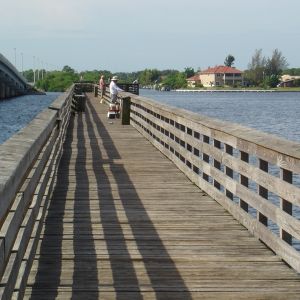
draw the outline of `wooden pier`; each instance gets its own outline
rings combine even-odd
[[[78,114],[71,119],[63,154],[57,177],[57,183],[46,216],[44,226],[25,292],[25,298],[36,299],[219,299],[296,299],[300,294],[300,277],[286,265],[263,244],[256,239],[226,211],[191,182],[177,169],[175,165],[157,150],[131,126],[122,126],[119,119],[111,120],[106,119],[107,106],[99,103],[98,99],[90,97],[87,103],[86,112]]]
[[[234,124],[220,121],[162,105],[151,100],[128,93],[122,93],[122,113],[120,119],[107,119],[107,104],[100,104],[100,99],[89,91],[84,108],[82,90],[93,91],[93,86],[83,87],[79,83],[58,99],[25,128],[0,147],[0,299],[50,299],[163,299],[300,299],[300,256],[297,242],[300,238],[299,216],[293,211],[300,206],[299,187],[293,183],[293,176],[300,174],[300,161],[299,144],[287,141]],[[280,197],[280,206],[269,196],[275,194]],[[253,182],[257,183],[257,190],[253,190]],[[259,164],[253,164],[254,157]]]

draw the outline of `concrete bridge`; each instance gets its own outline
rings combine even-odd
[[[39,115],[24,129],[0,146],[0,299],[226,299],[300,299],[300,223],[299,219],[300,195],[299,185],[294,179],[300,175],[300,145],[277,137],[235,124],[220,121],[167,106],[145,98],[128,93],[121,94],[122,111],[120,119],[107,119],[107,105],[98,103],[100,99],[88,91],[85,110],[82,103],[75,103],[86,98],[80,94],[83,88],[80,84],[73,87]],[[92,87],[85,87],[86,92]]]
[[[28,92],[29,86],[26,81],[26,80],[10,62],[1,54],[0,55],[0,99],[8,98],[17,96],[25,94]]]

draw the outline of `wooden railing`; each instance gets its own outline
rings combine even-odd
[[[300,144],[289,141],[236,124],[220,121],[180,109],[172,108],[148,99],[124,93],[123,97],[131,97],[130,120],[131,124],[165,155],[177,165],[188,177],[193,182],[230,212],[244,226],[298,272],[300,272],[300,254],[299,250],[300,232],[300,190],[299,186],[300,162]]]
[[[124,92],[128,92],[137,95],[139,95],[139,84],[131,83],[133,84],[125,83],[117,83],[118,87],[122,89]],[[94,94],[96,98],[99,94],[100,95],[99,85],[94,85]],[[107,84],[106,95],[109,96],[109,87]]]
[[[145,98],[126,93],[121,93],[122,113],[122,122],[130,117],[131,124],[173,162],[199,187],[222,205],[239,221],[297,271],[300,272],[300,256],[299,252],[300,230],[300,190],[299,186],[300,162],[300,145],[277,137],[235,124],[219,121],[190,112],[166,106]],[[70,116],[74,91],[78,92],[85,91],[81,86],[73,86],[68,93],[61,96],[47,109],[40,114],[24,129],[0,146],[0,279],[0,299],[22,298],[28,276],[35,253],[41,230],[44,216],[51,193]]]
[[[1,228],[0,235],[0,299],[22,299],[28,276],[39,239],[47,204],[51,194],[55,176],[62,152],[62,147],[70,117],[74,86],[70,90],[57,99],[46,109],[41,113],[26,127],[0,146],[0,224]]]
[[[133,84],[125,83],[117,83],[118,87],[120,87],[124,92],[128,92],[136,95],[139,95],[139,84],[131,83]]]

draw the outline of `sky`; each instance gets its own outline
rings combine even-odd
[[[132,72],[146,69],[172,69],[183,70],[187,67],[203,70],[210,66],[221,65],[229,53],[235,57],[235,67],[241,70],[246,69],[256,49],[261,49],[266,57],[271,56],[274,49],[278,48],[286,58],[290,67],[300,67],[300,0],[253,0],[249,1],[235,0],[106,0],[0,0],[1,17],[0,22],[0,52],[15,65],[20,71],[35,67],[42,67],[48,70],[60,69],[67,64],[77,71],[94,70],[109,70],[113,72]]]

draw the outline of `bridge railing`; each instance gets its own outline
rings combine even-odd
[[[117,83],[118,87],[122,89],[124,92],[133,93],[131,94],[139,95],[139,84],[137,83]],[[94,85],[94,93],[96,98],[99,94],[100,96],[100,90],[99,85]],[[109,96],[109,85],[107,85],[106,92],[106,96]]]
[[[0,146],[0,272],[0,299],[22,298],[31,266],[35,253],[43,223],[43,219],[54,181],[55,176],[62,152],[62,148],[71,112],[71,105],[74,87],[58,98],[46,109],[42,112],[26,127]]]
[[[11,70],[13,72],[15,76],[19,78],[19,80],[23,82],[25,84],[27,84],[27,81],[23,75],[21,74],[20,73],[14,65],[9,61],[0,53],[0,63],[1,63]]]
[[[188,177],[194,183],[223,206],[227,210],[254,235],[261,240],[279,256],[298,272],[300,272],[300,180],[300,144],[296,143],[232,123],[220,121],[193,113],[185,110],[173,108],[142,97],[135,96],[131,94],[130,123],[165,155],[177,165]],[[129,94],[124,93],[123,97],[128,98]]]

